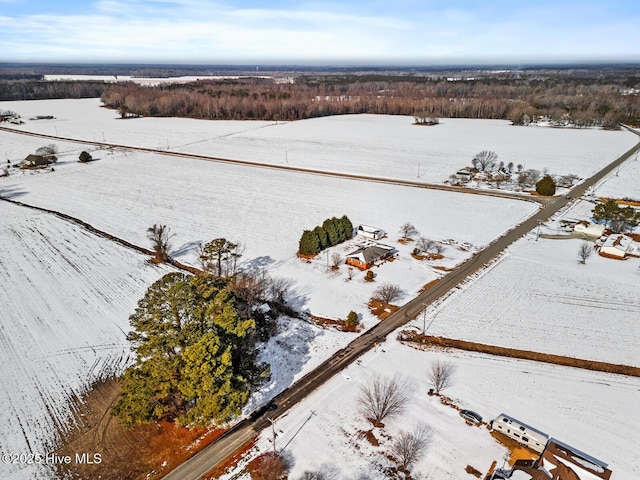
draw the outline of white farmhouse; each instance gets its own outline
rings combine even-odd
[[[604,225],[593,224],[593,223],[586,221],[579,221],[574,227],[575,232],[595,237],[599,237],[603,235],[605,229]]]

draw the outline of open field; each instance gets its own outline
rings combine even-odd
[[[242,259],[244,267],[268,267],[271,273],[292,279],[291,299],[296,307],[324,316],[345,316],[354,305],[365,305],[376,284],[364,283],[360,272],[346,285],[346,265],[338,272],[327,272],[325,254],[309,265],[295,256],[302,231],[313,227],[329,217],[347,214],[354,223],[373,224],[389,232],[389,242],[401,251],[400,261],[389,263],[378,269],[380,281],[398,282],[409,293],[416,292],[424,285],[441,275],[432,262],[418,262],[407,255],[413,247],[397,244],[400,226],[407,221],[413,222],[420,234],[436,240],[452,238],[480,248],[537,210],[537,204],[484,196],[462,194],[261,169],[142,153],[110,152],[104,150],[92,152],[96,161],[85,165],[77,163],[75,155],[61,156],[54,172],[11,176],[3,182],[11,190],[10,197],[25,203],[55,210],[80,218],[98,228],[137,244],[147,246],[146,229],[159,222],[168,225],[175,236],[172,240],[172,255],[179,260],[198,265],[196,249],[199,244],[220,236],[243,243],[246,248]],[[451,267],[473,254],[451,246],[445,250],[446,259],[437,264]],[[342,256],[356,245],[352,243],[334,247]]]
[[[414,126],[412,117],[401,116],[351,115],[319,118],[288,123],[257,121],[212,121],[169,118],[144,118],[120,120],[116,111],[100,108],[98,99],[81,100],[55,100],[0,103],[1,108],[15,111],[26,118],[37,115],[54,115],[56,120],[28,121],[18,129],[87,140],[166,149],[230,158],[385,177],[442,183],[461,166],[469,166],[474,155],[483,150],[494,150],[505,163],[521,164],[526,168],[547,169],[554,174],[576,174],[582,177],[588,176],[636,143],[636,136],[626,131],[581,130],[538,127],[513,127],[508,121],[492,120],[442,119],[441,124],[433,127]]]
[[[375,351],[370,352],[299,405],[290,413],[276,422],[278,448],[284,448],[292,456],[293,466],[290,478],[299,478],[305,470],[320,470],[324,464],[340,469],[339,478],[352,479],[365,472],[373,479],[387,478],[379,473],[380,466],[391,465],[383,455],[400,430],[411,431],[416,424],[424,423],[433,430],[433,438],[427,453],[412,470],[431,478],[466,480],[471,478],[464,470],[468,464],[485,473],[494,459],[502,466],[505,449],[494,440],[486,429],[468,426],[453,408],[441,404],[437,397],[428,397],[425,372],[433,360],[451,361],[457,368],[453,386],[443,392],[460,407],[477,411],[488,421],[504,412],[609,464],[616,479],[638,478],[640,457],[635,445],[640,441],[640,421],[635,413],[640,379],[518,360],[455,351],[420,351],[401,344],[390,338]],[[397,373],[414,385],[411,403],[401,416],[384,422],[385,429],[375,428],[358,413],[357,398],[360,386],[367,383],[376,374],[391,376]],[[258,443],[258,450],[263,452],[271,450],[271,430],[266,429]],[[359,434],[371,429],[381,445],[376,448]]]
[[[640,260],[632,258],[622,261],[603,258],[594,253],[589,257],[584,265],[580,264],[577,253],[583,239],[536,239],[533,232],[511,246],[498,261],[462,286],[438,305],[430,307],[427,319],[430,334],[488,344],[640,367],[637,346],[640,342],[640,296]],[[576,221],[589,218],[593,207],[589,202],[579,201],[553,219],[541,231],[558,234],[559,222],[561,218]]]
[[[0,331],[0,369],[2,381],[0,392],[0,422],[3,426],[0,438],[0,450],[4,453],[30,453],[44,455],[50,452],[58,438],[58,428],[65,429],[74,408],[73,404],[95,381],[121,372],[132,358],[124,335],[129,329],[128,318],[147,286],[169,270],[148,263],[144,257],[80,229],[74,225],[54,217],[0,202],[2,256],[0,263],[0,303],[2,307],[2,327]],[[2,478],[33,478],[33,470],[19,471],[12,465],[1,464],[0,470]]]

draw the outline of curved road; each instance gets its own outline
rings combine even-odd
[[[462,281],[502,253],[505,248],[567,205],[572,200],[562,197],[554,197],[545,208],[500,237],[455,270],[446,275],[436,284],[403,306],[388,318],[364,333],[280,394],[274,398],[273,403],[276,407],[253,420],[245,419],[216,441],[169,473],[163,480],[176,480],[199,479],[217,464],[221,462],[247,441],[251,440],[258,432],[271,424],[267,417],[274,419],[285,413],[300,401],[370,349],[377,343],[383,342],[388,334],[419,315],[424,308],[456,286]],[[640,142],[624,154],[571,191],[571,197],[576,198],[584,194],[586,190],[606,176],[640,149]]]

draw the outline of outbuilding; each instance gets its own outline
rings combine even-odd
[[[574,227],[575,232],[584,234],[589,236],[598,237],[602,236],[605,230],[605,225],[594,224],[588,221],[579,221]]]
[[[600,255],[605,257],[617,259],[623,259],[627,256],[632,245],[633,240],[631,238],[624,235],[610,235],[601,246],[599,252]]]
[[[357,235],[374,240],[378,240],[382,239],[385,235],[384,231],[378,228],[365,225],[359,225],[356,231]]]

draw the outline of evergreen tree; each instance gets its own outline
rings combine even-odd
[[[343,215],[340,220],[343,230],[345,233],[345,239],[349,239],[353,237],[353,233],[354,229],[353,225],[349,218],[345,215]]]
[[[356,312],[351,310],[347,316],[345,323],[345,327],[350,330],[354,330],[359,322],[358,316]]]
[[[133,330],[128,336],[136,353],[136,363],[126,371],[121,380],[122,388],[121,395],[114,408],[114,412],[125,426],[160,418],[177,419],[182,422],[204,424],[211,421],[224,422],[237,415],[248,398],[251,389],[268,375],[268,365],[256,363],[255,335],[251,335],[255,327],[255,321],[239,316],[235,298],[229,289],[227,280],[208,275],[190,276],[183,273],[170,273],[151,285],[130,319]],[[246,356],[252,361],[239,361]]]
[[[550,175],[546,175],[536,183],[536,191],[539,195],[546,196],[551,196],[555,195],[556,189],[556,183]]]
[[[329,245],[332,246],[340,243],[340,235],[338,230],[336,227],[335,217],[323,221],[322,228],[327,234],[329,239]]]
[[[319,244],[320,248],[319,250],[322,250],[330,246],[329,238],[327,233],[322,227],[318,226],[316,226],[313,231],[317,236],[319,240]]]
[[[315,232],[310,230],[305,230],[299,242],[299,253],[303,255],[314,255],[320,252],[321,249],[320,244],[320,240]]]

